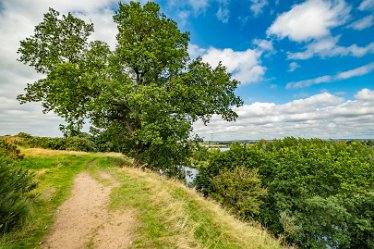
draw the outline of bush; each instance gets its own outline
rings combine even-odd
[[[7,232],[22,224],[28,213],[29,209],[27,193],[37,186],[33,181],[33,175],[26,170],[19,168],[15,165],[18,162],[8,156],[10,155],[13,157],[19,153],[19,151],[14,152],[13,147],[8,145],[0,140],[0,212],[0,234]]]
[[[372,234],[374,233],[374,176],[374,149],[362,143],[353,141],[349,143],[314,139],[304,139],[287,138],[270,142],[262,141],[250,147],[235,144],[230,151],[218,153],[215,158],[211,158],[206,168],[202,168],[196,180],[196,188],[206,195],[216,197],[217,185],[223,184],[214,180],[223,171],[233,171],[237,168],[257,169],[263,186],[267,189],[268,194],[256,218],[272,232],[286,238],[288,242],[297,244],[301,248],[373,248],[374,242]],[[236,184],[237,187],[245,187],[246,184]]]
[[[11,158],[12,159],[22,159],[23,157],[23,155],[21,154],[19,149],[13,144],[11,144],[5,141],[4,138],[0,138],[0,153],[2,153],[7,156]]]
[[[261,182],[256,169],[249,169],[242,167],[237,167],[232,170],[224,170],[212,179],[213,186],[215,190],[212,195],[212,197],[219,201],[223,205],[230,208],[234,208],[235,213],[244,218],[252,217],[259,214],[260,208],[263,202],[262,199],[267,193],[265,189],[261,187]]]
[[[88,139],[75,136],[76,137],[69,137],[65,138],[64,144],[65,150],[84,151],[88,151],[86,152],[93,151],[97,151],[95,144],[95,143]]]

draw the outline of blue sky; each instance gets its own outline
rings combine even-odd
[[[289,136],[333,138],[374,138],[374,0],[359,0],[355,1],[333,0],[207,0],[193,1],[162,0],[157,1],[166,15],[176,21],[182,30],[191,32],[189,50],[192,58],[200,56],[214,67],[220,60],[241,83],[237,91],[246,104],[237,110],[240,119],[231,123],[224,122],[218,117],[213,117],[212,122],[206,127],[199,123],[195,124],[194,132],[208,139],[212,137],[219,140],[274,138]],[[117,1],[109,0],[60,1],[16,0],[3,0],[0,10],[0,31],[5,38],[0,41],[0,134],[24,131],[37,135],[60,135],[57,127],[61,120],[53,114],[43,115],[39,104],[29,104],[20,106],[15,100],[15,96],[21,93],[27,82],[31,82],[41,76],[16,61],[16,52],[19,41],[32,34],[32,30],[50,6],[64,13],[72,11],[84,20],[93,22],[96,28],[93,39],[104,40],[114,48],[116,28],[111,18],[115,10]]]
[[[261,66],[267,68],[261,79],[254,84],[244,84],[238,89],[238,93],[247,101],[272,101],[276,103],[281,103],[297,97],[305,97],[324,91],[340,94],[352,98],[357,91],[363,88],[369,88],[373,86],[373,74],[369,72],[367,74],[342,80],[336,80],[308,87],[292,88],[286,88],[288,83],[316,78],[326,75],[335,75],[339,73],[361,67],[374,62],[374,36],[373,1],[365,1],[372,3],[359,9],[363,2],[357,1],[346,2],[338,1],[288,1],[208,1],[197,10],[192,5],[179,6],[178,10],[167,1],[160,1],[161,8],[170,16],[182,24],[181,29],[191,32],[191,43],[206,49],[213,47],[219,49],[231,48],[235,51],[244,51],[248,49],[258,49],[254,40],[269,41],[274,49],[267,51],[259,58]],[[270,27],[277,21],[278,16],[285,15],[298,7],[306,12],[315,5],[315,9],[324,7],[332,17],[324,22],[315,24],[322,26],[318,29],[328,29],[325,35],[307,33],[305,39],[296,39],[291,36],[297,34],[297,29],[292,31],[284,27],[284,33],[289,34],[284,37],[275,32],[269,32]],[[361,49],[371,45],[366,53],[354,55],[344,51],[336,53],[326,51],[318,55],[317,51],[305,59],[292,58],[289,53],[305,52],[308,45],[323,41],[334,41],[334,47],[342,47],[346,48],[354,44]],[[355,28],[351,25],[366,19],[366,24]],[[307,21],[305,16],[293,17],[296,21]],[[218,14],[221,9],[223,13],[228,13],[223,20]],[[186,18],[179,17],[181,12],[186,14]],[[257,5],[256,12],[250,8]],[[289,65],[294,65],[293,72]],[[328,22],[336,22],[336,24],[328,24]],[[302,22],[299,28],[302,30]]]

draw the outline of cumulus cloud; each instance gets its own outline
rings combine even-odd
[[[118,2],[115,0],[84,0],[80,1],[70,0],[62,1],[42,0],[30,0],[26,1],[18,0],[2,0],[0,11],[0,32],[2,36],[0,40],[0,125],[2,134],[11,133],[15,131],[25,131],[37,135],[50,135],[55,136],[60,135],[57,125],[64,121],[52,113],[43,115],[41,105],[37,103],[29,103],[21,106],[16,99],[17,95],[23,92],[23,88],[26,87],[26,83],[31,83],[42,76],[35,74],[33,69],[23,65],[17,61],[18,56],[16,52],[19,46],[19,41],[33,34],[34,26],[42,21],[43,15],[51,7],[65,14],[70,11],[84,20],[95,23],[95,30],[92,39],[98,39],[107,42],[113,49],[115,42],[116,27],[112,20],[113,11],[110,7]]]
[[[216,67],[220,61],[225,66],[230,73],[232,73],[234,78],[238,80],[243,84],[245,84],[257,82],[263,79],[266,69],[261,63],[260,58],[262,54],[268,50],[273,50],[271,43],[264,40],[256,40],[255,44],[259,44],[256,49],[248,49],[244,51],[235,51],[231,48],[219,49],[212,47],[205,49],[200,47],[195,44],[189,44],[188,51],[192,60],[200,56],[204,62],[209,63],[212,67]]]
[[[324,83],[328,83],[334,81],[342,80],[367,74],[373,71],[374,69],[374,63],[370,63],[360,67],[345,71],[339,73],[335,75],[326,75],[311,79],[304,80],[295,82],[291,82],[286,85],[286,88],[301,88]]]
[[[248,49],[244,51],[235,51],[230,48],[222,49],[213,48],[209,48],[202,56],[203,61],[208,63],[214,67],[221,61],[224,66],[226,66],[228,71],[232,73],[234,78],[244,83],[252,83],[261,80],[265,72],[266,68],[260,64],[259,57],[261,56],[261,52],[256,50]]]
[[[355,95],[355,98],[361,101],[374,102],[374,91],[372,90],[370,90],[366,88],[361,90]]]
[[[372,26],[374,22],[372,14],[368,16],[364,17],[354,22],[347,27],[349,27],[356,30],[363,30],[368,28]]]
[[[294,5],[291,10],[278,16],[274,22],[267,30],[267,35],[274,35],[282,39],[286,37],[295,42],[307,42],[304,51],[298,52],[288,52],[288,59],[303,60],[318,56],[323,58],[337,56],[349,56],[360,57],[374,52],[374,41],[364,46],[353,44],[349,46],[342,46],[337,44],[341,36],[332,36],[331,29],[344,24],[349,19],[349,15],[351,8],[344,0],[308,0],[300,4]],[[347,26],[352,29],[361,30],[368,28],[373,25],[373,16],[370,15],[356,21]],[[366,10],[371,5],[364,0],[361,4]]]
[[[361,57],[367,54],[374,53],[374,41],[362,47],[355,44],[346,47],[344,46],[340,46],[337,44],[339,40],[340,36],[334,37],[329,36],[316,41],[312,42],[307,45],[305,50],[301,52],[288,52],[288,58],[290,59],[299,60],[303,60],[308,59],[315,56],[325,57],[342,56],[348,56]]]
[[[326,139],[331,138],[374,138],[374,90],[364,89],[358,92],[353,100],[348,100],[327,92],[321,93],[307,98],[295,100],[287,103],[281,104],[257,102],[234,109],[240,115],[236,122],[227,122],[216,116],[212,118],[211,123],[206,126],[200,123],[195,124],[194,132],[209,139],[213,133],[215,140],[270,139],[288,136],[304,137],[308,138],[313,137],[317,137]]]
[[[307,41],[312,39],[316,39],[330,35],[330,29],[345,23],[349,15],[350,7],[342,0],[308,0],[300,4],[294,5],[291,10],[278,16],[274,22],[267,31],[267,35],[275,35],[282,39],[287,37],[291,40],[299,42],[303,41]]]

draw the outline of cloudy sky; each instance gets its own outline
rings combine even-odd
[[[209,140],[258,139],[263,138],[268,139],[289,136],[331,138],[374,138],[374,0],[234,0],[159,0],[163,12],[177,22],[183,31],[189,31],[191,35],[189,50],[191,57],[201,56],[203,60],[215,66],[220,60],[241,83],[236,93],[241,96],[246,104],[236,110],[239,115],[238,121],[228,123],[215,116],[209,125],[195,124],[195,133]],[[61,136],[58,125],[64,121],[52,113],[42,114],[41,105],[37,103],[19,104],[15,98],[22,92],[26,85],[41,77],[31,69],[17,61],[17,50],[20,41],[33,34],[33,29],[42,19],[42,15],[51,7],[63,13],[71,12],[85,20],[93,22],[95,26],[95,32],[92,38],[105,41],[113,48],[115,44],[116,27],[112,21],[118,0],[66,0],[62,1],[44,0],[0,0],[0,134],[14,134],[23,131],[36,135]]]

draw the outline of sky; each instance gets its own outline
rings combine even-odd
[[[202,57],[203,61],[215,66],[221,61],[241,84],[235,92],[244,100],[244,106],[234,109],[240,117],[234,122],[227,122],[215,116],[206,127],[201,123],[194,124],[194,132],[207,140],[226,140],[269,139],[291,136],[308,138],[315,137],[326,139],[374,139],[374,0],[219,0],[158,0],[161,11],[177,22],[180,30],[190,32],[189,51],[191,58]],[[65,14],[70,12],[88,22],[94,22],[95,31],[91,39],[105,41],[114,49],[117,29],[111,18],[117,9],[118,0],[66,0],[62,1],[44,0],[0,0],[0,135],[17,133],[21,131],[40,136],[62,136],[58,128],[63,121],[53,113],[43,114],[40,102],[20,105],[15,96],[22,93],[27,84],[41,78],[30,68],[17,61],[18,56],[16,52],[20,41],[33,34],[34,26],[42,21],[43,14],[51,7]]]

